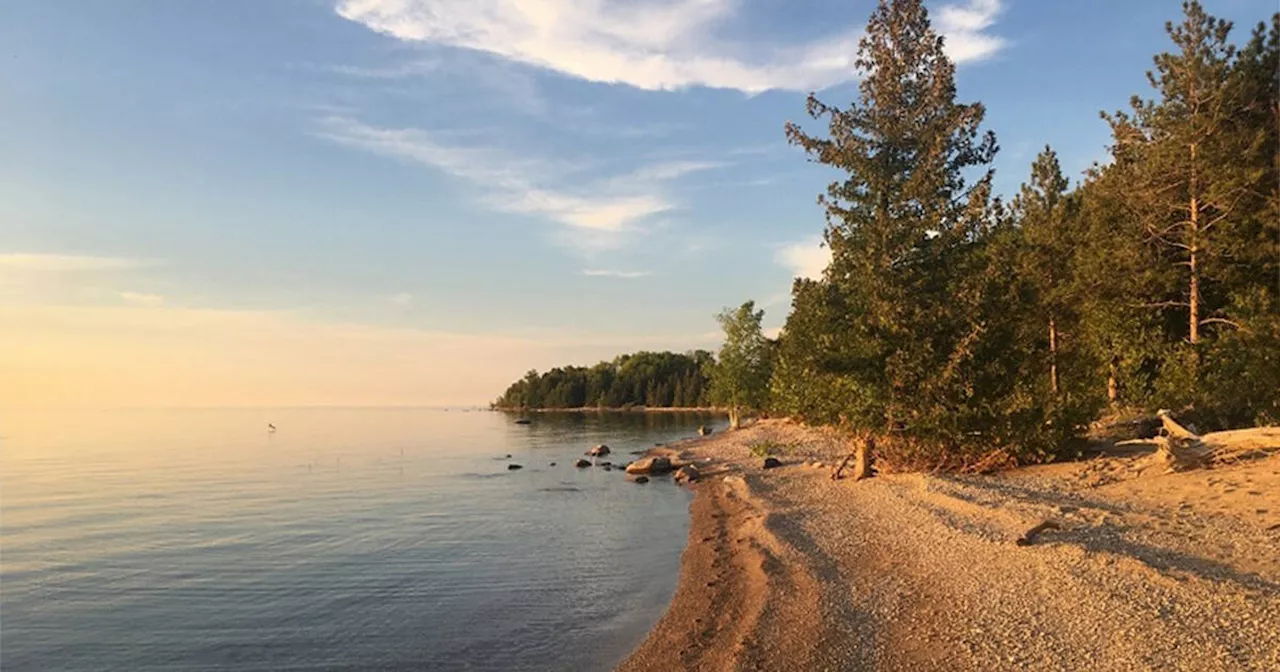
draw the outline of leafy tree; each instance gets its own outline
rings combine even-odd
[[[493,405],[499,408],[618,408],[636,406],[669,407],[705,406],[707,381],[703,373],[712,355],[704,350],[684,354],[643,352],[620,356],[609,362],[601,362],[589,368],[571,366],[554,368],[542,374],[532,370],[522,379],[513,383]]]
[[[742,412],[762,409],[766,405],[770,374],[771,354],[769,341],[763,334],[761,324],[764,312],[755,310],[754,301],[747,301],[735,310],[724,310],[717,317],[725,335],[717,362],[712,369],[711,383],[712,401],[728,410],[731,430],[739,427]]]

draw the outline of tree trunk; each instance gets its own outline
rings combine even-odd
[[[1196,170],[1197,146],[1193,143],[1190,148],[1191,160],[1191,177],[1190,186],[1191,196],[1189,204],[1189,229],[1188,244],[1190,277],[1189,284],[1189,339],[1191,344],[1196,345],[1199,340],[1199,312],[1200,296],[1197,257],[1198,248],[1200,203],[1198,197],[1198,183]]]
[[[737,430],[740,426],[740,412],[738,406],[731,406],[729,410],[729,430]]]
[[[1057,338],[1056,323],[1054,318],[1050,316],[1049,323],[1049,338],[1051,367],[1050,365],[1051,389],[1052,393],[1056,395],[1059,389],[1058,382],[1057,357]]]
[[[1193,243],[1189,253],[1190,280],[1189,295],[1189,311],[1190,315],[1189,334],[1190,343],[1195,344],[1199,342],[1199,311],[1200,297],[1199,280],[1197,264],[1197,250]],[[1195,217],[1193,209],[1193,222]]]
[[[1108,402],[1111,407],[1115,407],[1118,397],[1117,364],[1115,356],[1113,356],[1109,364],[1109,372],[1107,382],[1107,392]]]

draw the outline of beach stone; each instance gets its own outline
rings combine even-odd
[[[610,454],[609,446],[601,444],[594,447],[585,452],[586,455],[596,457],[608,455]]]
[[[658,474],[670,472],[672,468],[670,460],[665,457],[658,456],[654,457],[646,457],[631,463],[626,468],[627,473],[638,474],[653,473]]]
[[[634,482],[638,484],[643,484],[649,482],[650,479],[647,476],[641,475],[633,479],[633,483]]]
[[[699,480],[700,474],[696,467],[692,465],[686,465],[679,468],[674,475],[674,480],[678,483],[691,483]]]
[[[591,467],[591,462],[585,459],[579,458],[575,463],[575,467],[582,468]]]
[[[507,465],[508,470],[518,470],[523,468],[523,466],[519,464],[512,463]]]
[[[773,457],[768,457],[764,459],[763,466],[764,469],[769,469],[776,468],[782,466],[782,464],[777,458]]]

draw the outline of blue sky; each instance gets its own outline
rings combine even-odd
[[[46,2],[13,0],[0,8],[0,323],[9,367],[25,374],[0,393],[0,401],[177,403],[472,403],[485,401],[527,368],[593,361],[632,349],[715,347],[714,311],[753,298],[766,309],[769,327],[782,324],[791,277],[820,269],[822,216],[814,200],[832,175],[783,141],[783,122],[802,119],[806,92],[843,105],[855,97],[854,44],[874,4],[868,0],[578,0],[351,0]],[[1162,24],[1181,13],[1175,0],[1122,1],[957,0],[929,4],[959,68],[960,99],[983,101],[1002,148],[996,163],[998,190],[1015,192],[1039,147],[1051,142],[1072,177],[1106,154],[1107,130],[1097,111],[1124,107],[1130,94],[1147,92],[1144,72],[1167,43]],[[1237,40],[1275,8],[1273,1],[1208,0],[1209,12],[1237,21]],[[149,379],[117,380],[146,368]]]

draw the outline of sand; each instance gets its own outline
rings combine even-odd
[[[1021,469],[990,476],[908,474],[879,476],[859,482],[829,480],[829,468],[848,448],[834,433],[768,420],[746,429],[671,446],[671,452],[704,468],[691,509],[692,523],[675,598],[663,619],[619,670],[1142,670],[1280,670],[1280,454],[1208,470],[1169,474],[1152,467],[1149,447],[1136,446],[1081,462]],[[765,439],[786,444],[782,468],[763,470],[748,447]],[[1207,435],[1204,440],[1280,441],[1280,429],[1231,436]],[[1047,519],[1059,524],[1023,548],[1013,542],[1027,529]]]

